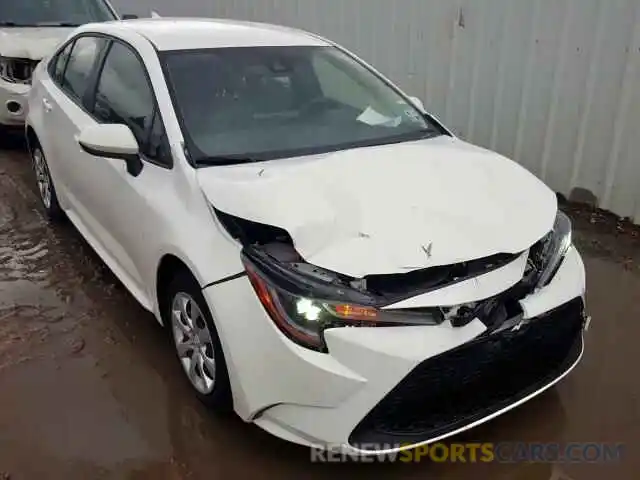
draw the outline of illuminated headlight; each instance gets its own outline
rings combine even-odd
[[[370,327],[400,325],[434,325],[443,322],[443,313],[438,309],[402,310],[384,310],[372,305],[365,305],[345,300],[329,299],[326,290],[324,298],[310,291],[302,292],[286,280],[278,282],[271,271],[271,276],[259,268],[256,264],[244,256],[243,261],[250,281],[262,305],[275,324],[284,335],[301,346],[320,351],[325,350],[324,331],[329,328],[344,327]]]
[[[541,288],[547,285],[553,279],[572,244],[572,229],[571,222],[568,216],[559,211],[557,214],[553,229],[550,233],[548,238],[544,246],[542,255],[543,261],[543,269],[539,277],[537,287]]]

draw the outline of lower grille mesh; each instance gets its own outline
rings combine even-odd
[[[422,363],[413,370],[364,418],[351,434],[350,441],[352,445],[367,443],[415,443],[427,440],[470,424],[523,398],[547,384],[569,368],[579,355],[582,347],[583,304],[581,299],[577,299],[518,329],[482,337]]]

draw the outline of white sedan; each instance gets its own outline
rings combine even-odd
[[[391,452],[439,440],[482,423],[525,402],[558,382],[578,363],[583,351],[585,273],[581,258],[571,241],[571,221],[557,209],[556,195],[539,180],[511,160],[458,139],[413,99],[352,53],[319,36],[278,26],[230,21],[155,19],[87,25],[76,30],[52,57],[38,66],[29,102],[27,137],[44,208],[51,219],[68,218],[140,303],[172,334],[179,361],[197,397],[216,409],[232,408],[239,416],[286,440],[359,454]]]

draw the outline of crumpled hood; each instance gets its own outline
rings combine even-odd
[[[61,27],[13,27],[9,28],[0,28],[0,56],[19,58],[24,58],[34,60],[41,60],[52,52],[74,29]]]
[[[527,249],[552,229],[557,209],[556,195],[537,178],[516,163],[497,154],[449,137],[439,137],[423,141],[358,149],[295,159],[240,165],[203,168],[198,170],[199,182],[209,201],[219,210],[246,219],[283,228],[291,235],[297,250],[308,262],[327,269],[356,277],[372,274],[397,273],[480,258],[499,253],[517,253]]]

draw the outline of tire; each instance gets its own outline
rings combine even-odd
[[[189,272],[178,272],[167,288],[168,298],[165,314],[165,321],[170,331],[177,357],[188,381],[199,400],[207,406],[219,412],[227,412],[232,410],[232,399],[228,372],[220,340],[211,314],[198,283]]]
[[[65,215],[59,204],[57,196],[46,158],[40,145],[35,143],[30,149],[32,164],[36,178],[36,184],[41,202],[47,217],[50,221],[58,222],[64,219]]]

